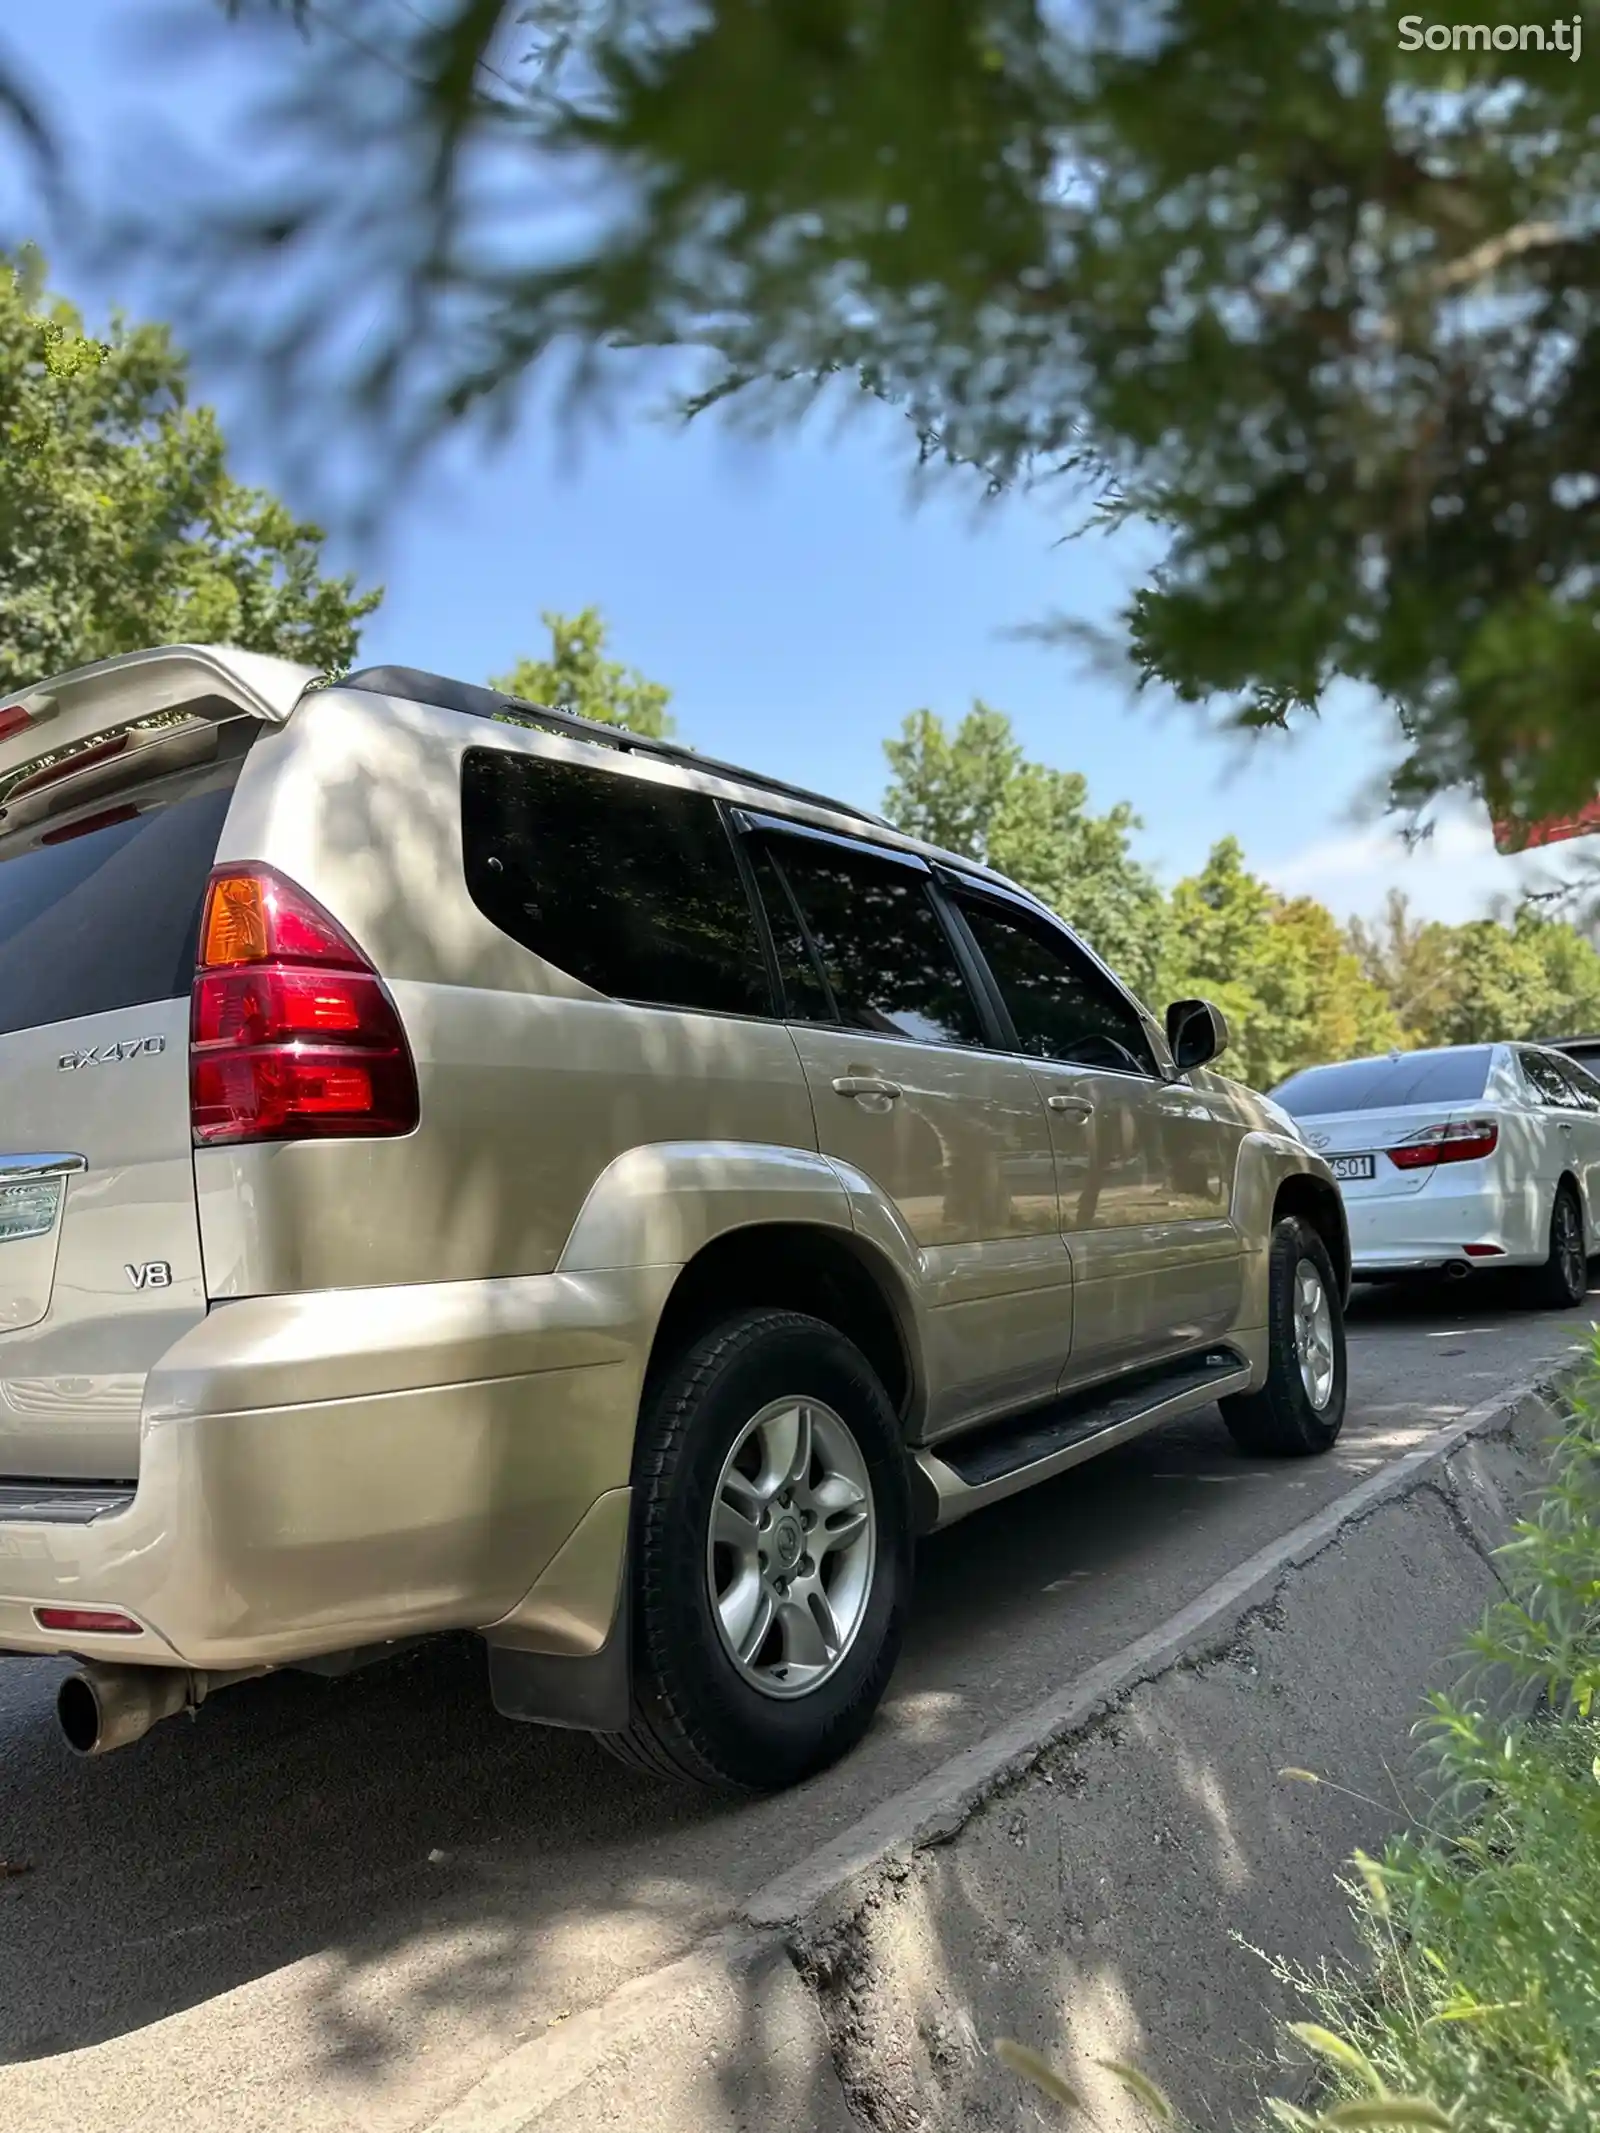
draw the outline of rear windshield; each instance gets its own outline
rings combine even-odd
[[[203,894],[243,756],[196,771],[111,794],[73,821],[0,839],[0,1034],[183,996],[191,986]]]
[[[1310,1068],[1292,1077],[1272,1092],[1276,1101],[1293,1116],[1301,1117],[1429,1103],[1448,1104],[1476,1101],[1484,1095],[1494,1048],[1481,1046],[1444,1051],[1426,1052]]]

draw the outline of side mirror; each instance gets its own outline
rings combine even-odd
[[[1222,1054],[1229,1044],[1229,1032],[1226,1018],[1218,1008],[1205,999],[1190,999],[1173,1003],[1166,1009],[1165,1026],[1168,1043],[1177,1069],[1182,1073],[1205,1065]]]

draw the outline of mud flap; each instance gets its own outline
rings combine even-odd
[[[600,1733],[624,1732],[631,1719],[632,1680],[629,1590],[625,1579],[610,1632],[599,1652],[581,1657],[540,1653],[489,1643],[488,1656],[491,1699],[498,1714],[508,1719]]]

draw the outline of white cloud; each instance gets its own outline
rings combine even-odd
[[[1443,815],[1430,837],[1411,849],[1393,831],[1376,827],[1321,839],[1282,859],[1258,862],[1257,869],[1280,893],[1315,896],[1342,917],[1379,912],[1391,888],[1405,893],[1418,915],[1453,922],[1484,916],[1497,897],[1514,899],[1528,889],[1547,887],[1553,874],[1549,859],[1542,855],[1513,857],[1497,854],[1488,822],[1467,814]]]

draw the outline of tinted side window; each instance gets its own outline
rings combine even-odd
[[[475,904],[503,932],[595,990],[626,1001],[730,1013],[771,1014],[772,1007],[755,921],[731,846],[713,801],[701,795],[553,759],[475,748],[463,764],[463,834],[467,886]]]
[[[192,981],[201,901],[243,759],[112,796],[104,807],[36,835],[28,847],[0,856],[0,1032],[45,1025],[185,995]]]
[[[782,838],[776,856],[820,957],[842,1021],[848,1027],[934,1042],[978,1045],[986,1041],[980,1016],[933,903],[927,876],[872,855],[803,838]]]
[[[834,1009],[802,931],[795,905],[771,852],[764,846],[753,841],[748,849],[772,935],[784,997],[784,1011],[791,1020],[825,1022],[834,1020]]]
[[[1530,1051],[1522,1051],[1517,1054],[1524,1078],[1536,1102],[1542,1105],[1571,1110],[1581,1108],[1575,1080],[1567,1074],[1565,1064],[1552,1056]]]
[[[1578,1107],[1590,1113],[1600,1113],[1600,1082],[1590,1070],[1576,1059],[1569,1058],[1563,1061],[1563,1073],[1575,1091]]]
[[[1015,1027],[1021,1050],[1034,1056],[1095,1068],[1155,1074],[1156,1066],[1142,1022],[1130,1004],[1108,986],[1088,959],[1075,953],[1070,941],[1043,922],[988,900],[959,898],[959,905],[994,976]]]

